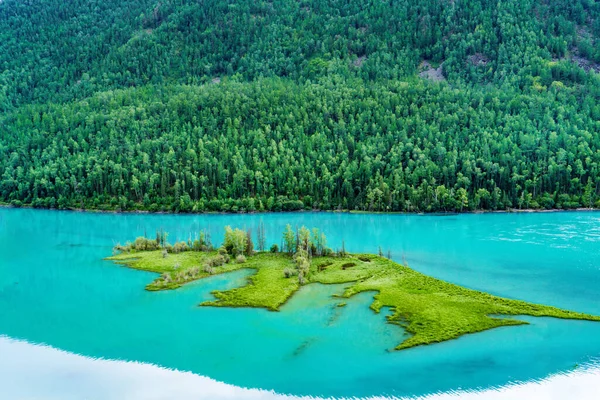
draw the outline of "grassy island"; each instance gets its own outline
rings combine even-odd
[[[342,250],[334,252],[326,248],[324,236],[314,229],[312,233],[304,228],[295,233],[288,227],[284,239],[283,253],[274,245],[269,252],[263,251],[254,252],[250,233],[228,228],[224,246],[216,250],[202,239],[169,246],[162,233],[154,240],[139,238],[132,244],[116,247],[122,252],[107,259],[132,268],[154,272],[162,274],[145,288],[152,291],[175,289],[187,283],[210,276],[245,268],[255,271],[245,286],[229,290],[213,292],[216,300],[203,303],[200,306],[243,307],[258,307],[276,311],[303,285],[313,283],[332,284],[349,283],[342,297],[348,298],[360,292],[377,291],[371,307],[376,313],[386,306],[393,310],[387,321],[401,326],[411,335],[396,347],[397,350],[440,342],[498,327],[527,324],[527,322],[506,317],[521,315],[599,321],[600,317],[522,301],[503,298],[462,287],[427,276],[379,255],[367,254],[350,254]],[[264,238],[259,234],[260,247],[264,250]]]

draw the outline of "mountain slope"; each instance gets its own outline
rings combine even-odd
[[[399,1],[331,0],[257,2],[248,0],[160,1],[29,1],[3,0],[0,9],[0,201],[38,206],[199,211],[273,210],[306,208],[417,211],[594,206],[598,198],[600,94],[599,67],[600,4],[594,1],[440,0]]]

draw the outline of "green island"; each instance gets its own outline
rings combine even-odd
[[[518,300],[513,300],[466,288],[430,277],[384,257],[380,249],[379,254],[350,254],[343,248],[335,252],[326,247],[326,237],[317,229],[309,230],[304,227],[294,230],[288,225],[283,235],[282,248],[274,244],[266,251],[264,227],[258,227],[258,250],[254,250],[254,242],[250,231],[226,228],[224,244],[217,249],[212,246],[208,235],[203,231],[194,239],[170,245],[165,232],[157,232],[156,239],[140,238],[123,246],[115,245],[115,255],[106,259],[128,267],[162,274],[145,288],[150,291],[172,290],[193,281],[242,269],[255,270],[244,286],[230,290],[213,292],[216,300],[204,302],[200,306],[233,307],[256,307],[276,311],[304,285],[313,283],[330,284],[349,284],[340,297],[344,299],[365,291],[377,292],[370,309],[378,313],[384,307],[389,307],[392,312],[387,318],[388,322],[403,327],[410,336],[397,346],[396,350],[446,341],[465,335],[503,326],[523,325],[528,322],[506,317],[518,316],[552,317],[566,319],[600,321],[600,316],[596,316]],[[337,306],[345,306],[344,301]]]

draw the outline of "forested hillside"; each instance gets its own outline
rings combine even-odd
[[[520,208],[570,208],[600,205],[600,3],[592,0],[371,0],[286,0],[267,2],[244,0],[119,0],[2,0],[0,10],[0,202],[41,207],[194,211],[292,210],[305,208],[395,211],[436,211]]]

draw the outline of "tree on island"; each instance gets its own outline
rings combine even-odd
[[[283,246],[284,244],[283,250],[289,254],[293,254],[297,249],[296,235],[292,229],[290,224],[287,224],[283,236]]]
[[[251,230],[249,228],[246,233],[246,239],[245,254],[249,256],[251,256],[254,252],[254,246],[252,238]]]
[[[311,232],[304,226],[302,226],[298,231],[298,250],[303,250],[307,252],[308,253],[310,253],[311,249],[312,242],[311,241]]]
[[[237,227],[234,231],[230,226],[225,226],[225,236],[223,245],[229,254],[235,257],[241,254],[243,254],[248,250],[247,242],[248,240],[247,233]]]

